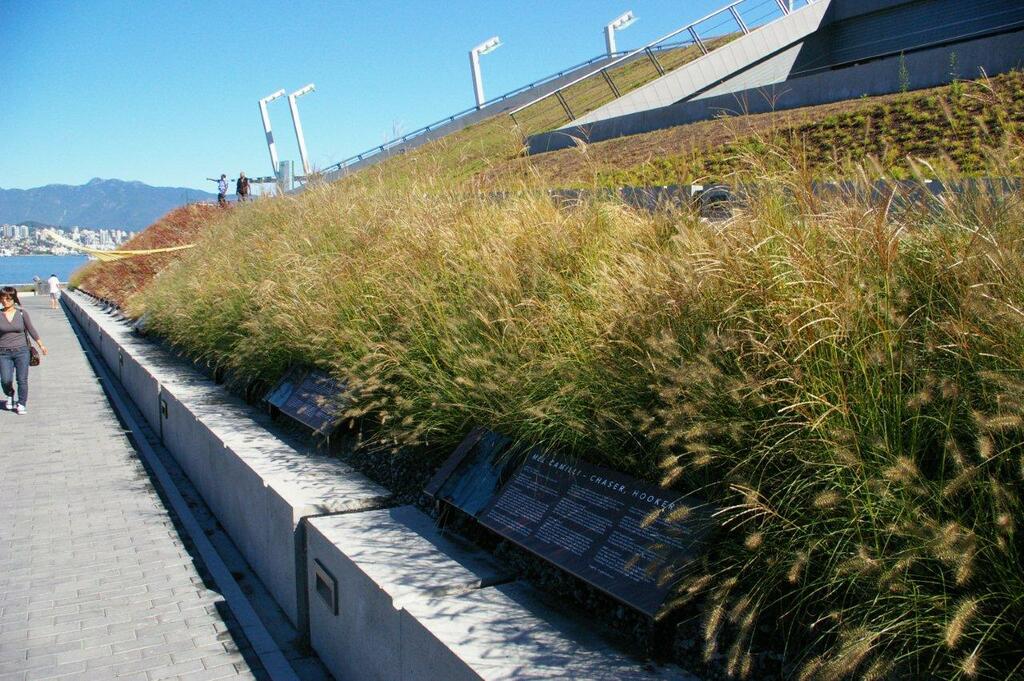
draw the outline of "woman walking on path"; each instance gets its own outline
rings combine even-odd
[[[46,355],[47,351],[29,317],[20,306],[15,288],[10,286],[0,287],[0,385],[6,399],[1,403],[2,407],[23,415],[27,412],[28,384],[28,375],[30,359],[29,343],[28,336],[34,339],[42,354]],[[17,385],[17,403],[14,398],[14,391],[15,376]]]

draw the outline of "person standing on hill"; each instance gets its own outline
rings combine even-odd
[[[18,414],[27,414],[28,384],[28,375],[30,363],[29,336],[35,341],[44,356],[48,353],[29,317],[20,306],[16,288],[9,286],[5,286],[0,289],[0,384],[5,398],[0,404],[0,408],[14,411]],[[15,398],[15,377],[17,386],[17,402]]]
[[[240,172],[237,180],[236,181],[236,186],[237,202],[249,201],[250,187],[249,181],[244,172]]]
[[[47,281],[49,293],[50,305],[50,309],[57,309],[61,289],[60,282],[56,274],[51,274]]]
[[[212,178],[207,178],[208,180],[217,182],[218,194],[218,205],[222,207],[227,207],[226,195],[228,190],[228,182],[225,174],[221,174],[219,181]]]

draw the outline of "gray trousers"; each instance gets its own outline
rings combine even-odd
[[[27,405],[28,393],[28,378],[30,355],[28,346],[15,349],[0,349],[0,385],[4,394],[9,398],[14,396],[14,384],[16,376],[18,400],[20,404]]]

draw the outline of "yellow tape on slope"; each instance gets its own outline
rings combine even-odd
[[[61,245],[81,251],[93,256],[102,261],[112,261],[127,258],[153,254],[177,251],[192,248],[196,244],[190,244],[157,249],[141,250],[105,250],[86,247],[49,230],[44,230],[39,233],[44,237]]]

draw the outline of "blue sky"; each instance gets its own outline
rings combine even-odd
[[[492,97],[603,52],[602,26],[630,8],[640,20],[617,36],[620,50],[639,46],[715,9],[722,0],[527,0],[328,2],[241,2],[0,0],[0,83],[4,97],[0,113],[0,188],[25,188],[55,183],[82,184],[95,177],[137,180],[153,185],[213,188],[204,178],[244,170],[251,176],[270,174],[270,165],[256,100],[282,87],[291,92],[312,81],[318,90],[297,100],[312,165],[321,168],[380,143],[397,131],[406,132],[473,105],[467,50],[497,33],[504,46],[481,59],[486,95]],[[270,114],[281,158],[299,160],[286,98],[270,103]]]

